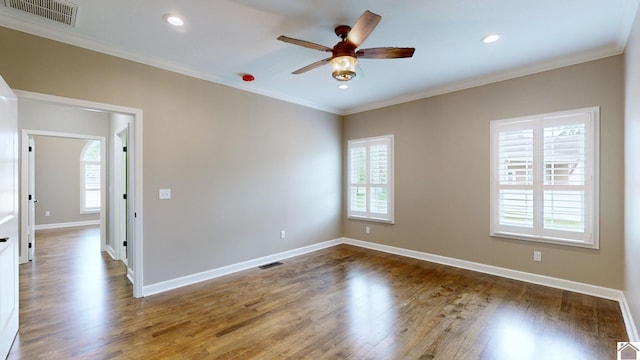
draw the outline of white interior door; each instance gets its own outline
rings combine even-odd
[[[18,171],[17,162],[18,156],[17,109],[17,98],[13,92],[0,76],[0,160],[0,212],[0,359],[6,358],[12,345],[18,330],[19,313],[18,300],[18,274],[19,250],[18,227]]]
[[[116,196],[115,217],[117,238],[116,238],[119,255],[119,259],[123,261],[128,267],[128,213],[127,209],[128,185],[128,175],[127,171],[128,157],[127,144],[128,146],[128,127],[117,133],[115,137],[114,156],[114,177]]]
[[[28,213],[28,261],[33,261],[35,250],[35,209],[37,202],[35,191],[35,142],[33,136],[29,136],[28,159],[28,172],[29,176],[28,183],[29,190]]]

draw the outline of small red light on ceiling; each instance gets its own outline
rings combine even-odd
[[[250,82],[256,79],[255,78],[253,75],[249,74],[245,74],[242,76],[242,80],[246,82]]]

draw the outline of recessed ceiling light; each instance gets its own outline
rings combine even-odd
[[[491,34],[482,38],[483,43],[488,44],[493,43],[499,40],[501,36],[498,34]]]
[[[164,20],[170,24],[174,26],[182,26],[184,25],[184,21],[179,17],[174,15],[168,14],[164,16]]]
[[[346,84],[342,84],[338,86],[338,88],[344,90],[344,89],[348,89],[350,87]]]

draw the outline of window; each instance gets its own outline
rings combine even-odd
[[[598,248],[598,148],[599,108],[584,109],[512,119],[491,121],[491,235]]]
[[[101,145],[100,141],[88,141],[83,148],[80,161],[81,191],[81,213],[99,212],[101,204]]]
[[[384,136],[364,139],[352,140],[348,141],[348,179],[349,183],[348,198],[348,217],[376,221],[394,223],[393,180],[393,135]]]

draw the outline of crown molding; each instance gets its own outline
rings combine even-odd
[[[260,95],[330,113],[341,115],[341,110],[337,108],[324,106],[317,103],[301,99],[297,97],[279,93],[269,92],[235,81],[230,81],[201,72],[187,66],[138,53],[124,50],[115,46],[92,39],[80,36],[72,32],[73,28],[47,21],[28,21],[18,14],[13,15],[7,13],[9,9],[0,9],[0,26],[55,41],[123,59],[135,62],[176,73]]]
[[[431,88],[407,96],[394,98],[359,107],[352,107],[340,115],[344,116],[378,109],[409,102],[454,92],[491,84],[565,67],[622,54],[625,49],[621,46],[618,44],[596,51],[577,55],[568,56],[547,61],[543,63],[538,63],[528,66],[521,67],[488,75]]]

